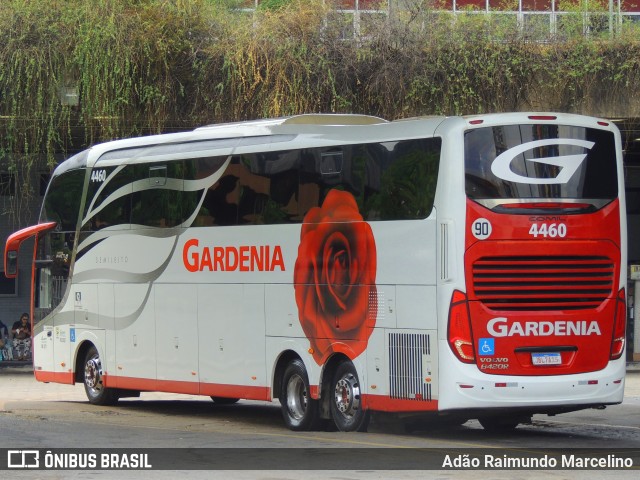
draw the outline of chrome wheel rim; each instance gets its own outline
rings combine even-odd
[[[84,372],[85,384],[90,393],[94,396],[100,393],[102,389],[102,373],[101,364],[100,360],[98,356],[94,356],[86,362]]]
[[[348,373],[336,382],[334,393],[334,400],[337,410],[346,417],[353,417],[359,408],[360,406],[360,391],[357,379],[352,373]]]
[[[304,381],[301,376],[296,374],[290,377],[287,384],[287,399],[286,399],[288,411],[294,419],[299,420],[303,418],[307,408],[307,393]]]

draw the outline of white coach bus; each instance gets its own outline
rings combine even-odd
[[[507,113],[464,117],[435,117],[393,121],[358,115],[312,115],[210,126],[187,132],[107,142],[79,153],[57,167],[47,189],[39,223],[10,235],[5,246],[5,273],[15,276],[20,242],[34,235],[32,308],[34,371],[39,382],[84,383],[90,403],[106,404],[149,390],[210,396],[216,403],[279,399],[286,425],[293,430],[309,430],[331,421],[342,431],[365,431],[371,411],[442,416],[459,421],[477,417],[485,428],[512,428],[536,413],[553,414],[622,402],[625,372],[626,232],[621,141],[618,129],[609,121],[568,114]]]

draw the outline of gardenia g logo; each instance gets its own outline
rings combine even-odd
[[[586,153],[582,154],[551,157],[524,159],[529,162],[539,163],[561,167],[559,174],[553,178],[545,178],[527,177],[514,173],[511,169],[511,163],[517,156],[527,151],[535,148],[553,145],[570,145],[580,147],[587,149],[591,149],[595,143],[588,141],[576,139],[545,139],[525,143],[517,146],[506,151],[499,155],[493,162],[491,166],[492,173],[497,177],[509,182],[532,184],[563,184],[567,183],[575,173],[587,155]]]

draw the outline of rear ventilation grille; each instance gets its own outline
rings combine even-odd
[[[431,401],[431,384],[425,383],[425,378],[431,376],[431,372],[426,371],[431,368],[430,355],[430,336],[425,334],[411,334],[393,333],[389,335],[389,356],[390,386],[390,396],[394,399],[404,399],[420,401]]]
[[[535,311],[593,309],[599,307],[605,300],[613,296],[614,263],[610,258],[602,256],[511,256],[507,257],[483,257],[473,263],[473,295],[489,309],[506,311],[531,310]]]

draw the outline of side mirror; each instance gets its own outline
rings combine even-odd
[[[16,278],[18,271],[18,264],[17,259],[21,243],[25,240],[32,237],[54,229],[56,226],[56,222],[48,222],[27,227],[10,235],[7,239],[4,249],[4,260],[5,276],[8,278]]]
[[[17,276],[18,266],[17,264],[18,252],[14,250],[11,250],[7,252],[6,258],[5,271],[5,276],[8,278],[13,278]]]

